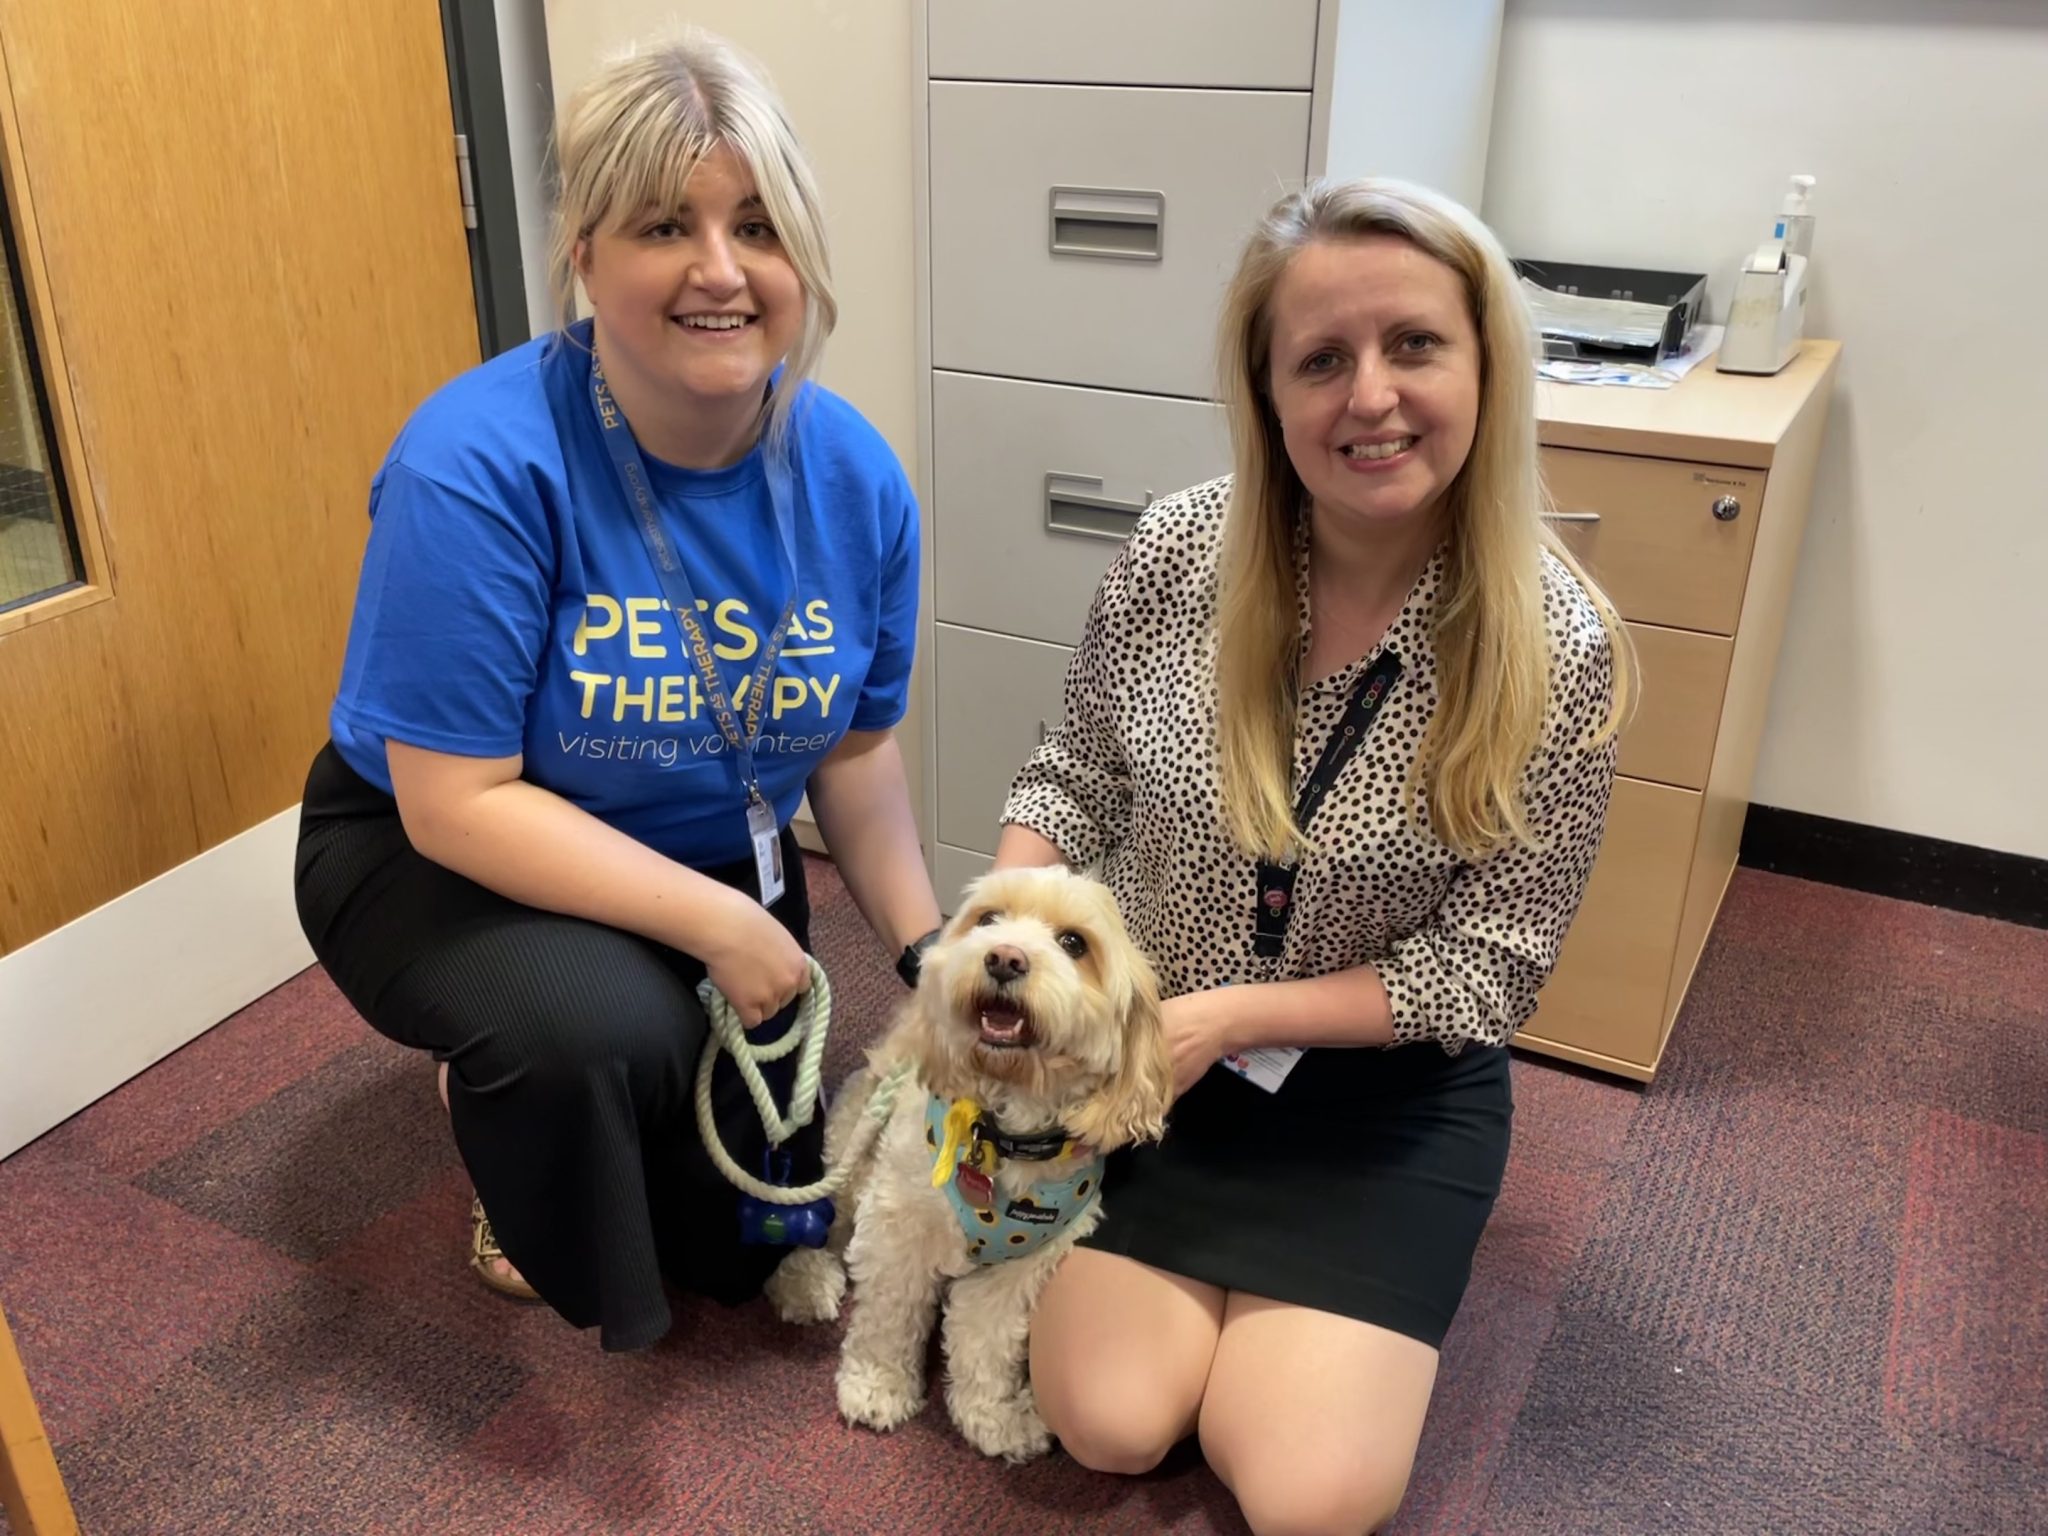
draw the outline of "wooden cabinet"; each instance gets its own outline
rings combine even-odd
[[[1601,854],[1585,900],[1536,1015],[1515,1039],[1518,1046],[1642,1080],[1654,1076],[1735,865],[1839,352],[1837,342],[1809,341],[1786,371],[1770,379],[1719,375],[1705,364],[1668,392],[1543,385],[1538,398],[1544,470],[1562,533],[1628,620],[1642,674],[1641,703],[1622,739],[1618,782]]]

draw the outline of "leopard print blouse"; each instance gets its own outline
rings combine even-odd
[[[1270,959],[1253,953],[1256,864],[1231,841],[1221,812],[1216,731],[1215,629],[1221,532],[1231,485],[1227,475],[1153,504],[1100,584],[1065,682],[1065,717],[1018,773],[1002,816],[1054,841],[1070,864],[1096,872],[1114,891],[1134,938],[1155,961],[1166,996],[1228,985],[1314,977],[1368,963],[1377,968],[1391,1000],[1395,1045],[1433,1039],[1447,1052],[1506,1042],[1529,1017],[1584,893],[1601,841],[1616,765],[1615,741],[1593,742],[1612,705],[1613,649],[1592,602],[1565,566],[1546,553],[1541,586],[1553,662],[1545,727],[1525,780],[1526,811],[1537,848],[1513,844],[1480,862],[1462,860],[1429,829],[1424,794],[1405,800],[1407,774],[1437,700],[1432,630],[1444,556],[1433,557],[1379,647],[1304,691],[1295,752],[1296,789],[1313,768],[1357,681],[1390,646],[1404,666],[1369,733],[1320,806],[1310,828],[1317,846],[1299,865],[1283,953]],[[1297,584],[1304,647],[1310,622],[1304,537]]]

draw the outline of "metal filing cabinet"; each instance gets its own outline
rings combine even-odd
[[[916,114],[922,468],[931,584],[919,662],[932,708],[925,741],[926,835],[943,904],[989,865],[1010,780],[1060,709],[1063,677],[1098,582],[1147,502],[1228,470],[1229,446],[1213,373],[1220,298],[1243,242],[1268,206],[1312,175],[1392,174],[1422,181],[1479,206],[1501,0],[1447,0],[1425,8],[1389,0],[1061,0],[935,0],[914,10],[921,92]]]

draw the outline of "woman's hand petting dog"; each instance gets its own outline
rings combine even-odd
[[[1230,1048],[1228,1032],[1229,1016],[1220,989],[1187,994],[1166,1000],[1161,1006],[1161,1021],[1173,1069],[1175,1099],[1184,1096]]]

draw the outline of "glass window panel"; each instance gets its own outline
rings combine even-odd
[[[82,564],[52,442],[50,413],[27,311],[10,210],[0,201],[0,611],[29,602],[79,582]]]

